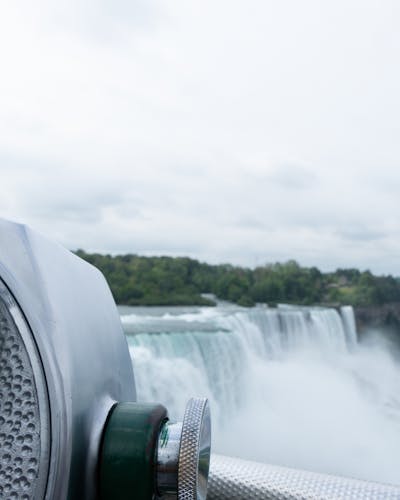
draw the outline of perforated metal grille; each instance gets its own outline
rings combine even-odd
[[[19,330],[9,310],[10,306],[15,308],[11,297],[7,297],[9,304],[4,303],[4,287],[0,296],[0,498],[29,500],[35,498],[42,498],[45,480],[39,475],[42,469],[41,460],[46,450],[42,450],[40,411],[39,399],[33,369],[27,349]]]
[[[277,500],[379,500],[400,500],[400,487],[344,478],[252,462],[224,456],[212,455],[209,480],[207,500],[246,500],[250,499]]]

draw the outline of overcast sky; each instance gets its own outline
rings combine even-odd
[[[188,255],[211,262],[229,262],[251,266],[293,258],[305,265],[315,265],[324,270],[352,266],[400,276],[400,2],[385,0],[201,0],[87,0],[2,2],[0,19],[0,217],[25,222],[69,248],[123,253]]]

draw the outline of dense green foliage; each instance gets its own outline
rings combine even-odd
[[[251,269],[226,265],[209,265],[190,258],[154,257],[144,257],[130,254],[115,256],[87,253],[79,249],[76,254],[100,269],[106,277],[117,303],[132,305],[212,305],[212,301],[200,295],[206,293],[215,294],[218,298],[231,301],[244,306],[251,306],[257,303],[275,304],[279,302],[308,305],[313,304],[337,305],[341,304],[364,305],[376,305],[400,301],[400,281],[392,276],[375,276],[369,271],[360,272],[356,269],[339,269],[332,273],[323,273],[314,267],[309,268],[301,267],[295,260],[281,264],[277,263]]]

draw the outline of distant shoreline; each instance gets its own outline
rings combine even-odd
[[[275,304],[282,303],[301,305],[321,304],[334,306],[349,305],[357,307],[377,307],[385,304],[400,303],[400,279],[392,276],[375,276],[369,271],[361,271],[357,269],[338,269],[334,272],[323,273],[315,267],[302,267],[294,260],[283,263],[268,264],[251,269],[228,264],[212,265],[185,257],[147,257],[130,254],[113,256],[87,253],[83,250],[78,250],[76,254],[99,269],[104,274],[117,303],[142,306],[214,306],[215,302],[211,296],[249,308],[257,303]]]

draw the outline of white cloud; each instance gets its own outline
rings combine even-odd
[[[400,274],[397,258],[400,245],[397,194],[400,181],[399,114],[400,71],[398,65],[400,6],[392,0],[377,1],[299,2],[205,0],[201,3],[121,0],[117,2],[40,2],[33,5],[12,3],[3,5],[0,20],[0,215],[28,222],[71,248],[82,247],[95,250],[188,254],[214,262],[229,261],[251,265],[261,262],[297,258],[303,263],[327,268],[353,266]]]

